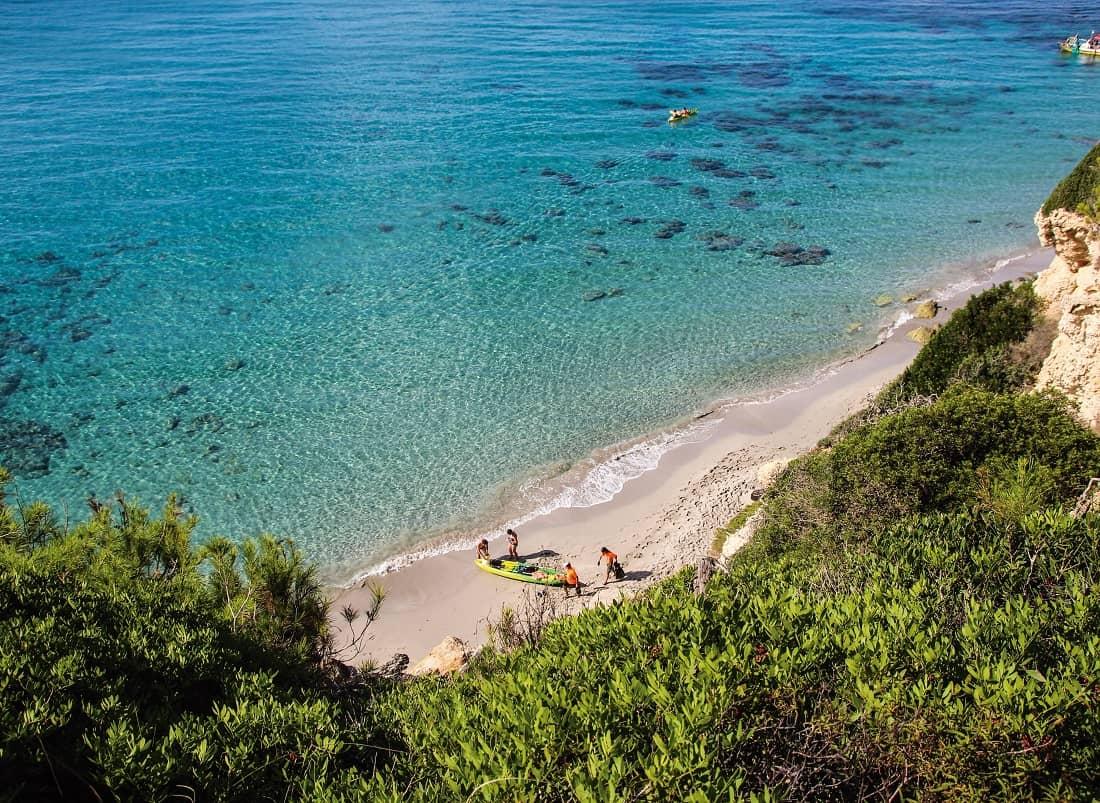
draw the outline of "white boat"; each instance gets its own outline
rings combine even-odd
[[[1100,56],[1100,35],[1093,31],[1087,39],[1079,36],[1075,34],[1060,42],[1060,51],[1067,54],[1090,56]]]

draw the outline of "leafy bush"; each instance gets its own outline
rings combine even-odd
[[[976,502],[981,470],[1008,460],[1029,459],[1050,476],[1053,499],[1067,501],[1080,491],[1083,480],[1100,470],[1100,440],[1076,423],[1063,396],[999,394],[959,385],[928,406],[910,408],[857,428],[828,449],[820,449],[793,462],[777,480],[765,501],[766,521],[758,537],[778,550],[808,538],[847,541],[913,513],[957,510]]]
[[[327,609],[314,573],[290,542],[267,537],[244,543],[244,571],[235,568],[235,548],[220,539],[197,552],[189,545],[195,518],[182,516],[171,498],[159,519],[121,496],[116,507],[93,501],[90,519],[66,531],[43,504],[9,507],[0,500],[0,780],[0,797],[159,800],[171,795],[230,800],[299,797],[319,778],[330,785],[338,771],[353,783],[356,767],[372,765],[377,751],[364,745],[377,742],[366,702],[347,697],[319,666],[326,645]]]
[[[540,647],[499,655],[456,681],[416,683],[393,690],[380,704],[408,744],[387,773],[368,782],[371,797],[381,800],[583,801],[761,799],[851,799],[925,796],[946,799],[1087,799],[1100,791],[1094,768],[1100,760],[1100,597],[1093,590],[1100,575],[1100,522],[1044,511],[1011,522],[969,513],[920,517],[889,528],[844,558],[788,553],[778,559],[738,561],[729,575],[717,575],[702,598],[693,596],[681,578],[665,584],[642,598],[588,611],[550,626]]]
[[[936,331],[899,378],[882,392],[880,399],[901,402],[915,397],[940,394],[955,382],[962,380],[998,392],[1007,392],[1021,387],[1030,378],[1028,369],[1015,363],[1009,346],[1023,342],[1036,324],[1039,302],[1029,282],[1015,286],[1005,283],[976,295],[952,315],[946,324]]]
[[[1073,170],[1057,185],[1042,207],[1042,211],[1047,214],[1056,209],[1063,209],[1079,212],[1095,219],[1100,219],[1100,142],[1087,153]]]

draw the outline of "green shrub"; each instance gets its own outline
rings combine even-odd
[[[1023,342],[1037,322],[1039,302],[1029,282],[1015,286],[1005,283],[972,297],[967,304],[955,312],[944,326],[937,330],[900,377],[880,394],[880,403],[903,403],[915,397],[937,395],[943,392],[953,383],[962,380],[1000,393],[1016,389],[1031,378],[1023,366],[1015,364],[1009,346]]]
[[[1100,521],[1040,510],[1013,522],[967,513],[916,518],[886,529],[840,559],[820,553],[788,553],[771,560],[738,561],[729,575],[717,575],[703,597],[694,597],[679,578],[635,600],[592,610],[550,626],[540,647],[501,655],[468,676],[399,686],[380,702],[383,717],[395,724],[407,745],[386,773],[367,782],[371,797],[380,800],[584,801],[774,799],[930,798],[935,799],[1088,799],[1100,791],[1094,768],[1100,760],[1100,596],[1094,592],[1100,564]]]
[[[244,570],[235,568],[235,547],[227,551],[221,538],[199,552],[189,546],[195,518],[182,516],[171,498],[160,519],[121,496],[116,507],[93,501],[90,519],[66,531],[40,502],[16,508],[0,504],[0,797],[159,800],[175,795],[220,800],[299,797],[318,779],[334,790],[337,774],[355,780],[357,767],[372,765],[378,751],[365,745],[379,743],[368,706],[335,687],[319,666],[327,628],[325,604],[313,570],[290,542],[269,537],[244,542]]]
[[[956,510],[976,502],[981,470],[1008,460],[1029,459],[1049,475],[1054,500],[1068,501],[1081,491],[1088,478],[1100,471],[1100,440],[1075,421],[1065,399],[1059,396],[997,394],[967,386],[956,386],[931,405],[911,408],[856,428],[829,449],[820,449],[793,462],[779,478],[766,498],[766,520],[759,537],[779,550],[805,539],[847,540],[913,513]]]
[[[1042,207],[1042,211],[1047,214],[1056,209],[1063,209],[1080,212],[1096,219],[1100,219],[1100,142],[1087,153],[1073,170],[1057,185]]]

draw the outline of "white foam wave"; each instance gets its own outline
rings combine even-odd
[[[686,426],[660,433],[648,439],[613,450],[606,458],[590,457],[575,472],[581,475],[576,482],[567,485],[548,500],[497,528],[465,538],[451,540],[390,558],[355,575],[344,587],[350,587],[424,559],[461,550],[472,550],[482,538],[496,539],[505,529],[518,527],[560,508],[585,508],[609,502],[631,481],[657,468],[662,457],[677,447],[704,440],[712,428],[721,420],[721,416],[708,416],[707,420],[697,420]],[[528,498],[537,497],[545,487],[543,482],[533,481],[521,488],[521,494]]]

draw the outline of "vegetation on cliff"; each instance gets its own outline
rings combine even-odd
[[[1042,213],[1049,214],[1057,208],[1078,212],[1100,222],[1100,143],[1097,143],[1085,156],[1071,172],[1057,185],[1042,207]]]
[[[509,650],[486,649],[461,677],[398,682],[366,677],[350,683],[322,670],[326,634],[314,577],[290,544],[268,537],[240,551],[221,539],[195,551],[187,544],[192,523],[169,505],[159,520],[124,502],[67,531],[41,505],[3,505],[0,518],[0,787],[33,798],[222,799],[573,801],[787,799],[1093,799],[1100,790],[1100,515],[1072,516],[1068,507],[1100,465],[1100,440],[1076,423],[1064,397],[1022,392],[1033,370],[1025,347],[1036,316],[1029,287],[1002,287],[979,296],[934,337],[902,381],[782,473],[763,500],[765,525],[698,597],[686,572],[638,597],[551,623]]]
[[[241,549],[221,538],[194,549],[190,538],[196,519],[182,516],[171,498],[159,519],[125,498],[109,505],[93,501],[89,520],[66,529],[43,503],[15,504],[2,493],[11,478],[0,473],[0,755],[0,799],[166,800],[171,795],[202,799],[279,799],[308,796],[314,782],[335,777],[354,779],[358,767],[369,767],[375,749],[365,747],[376,733],[367,699],[336,684],[320,667],[328,652],[325,603],[314,571],[289,542],[267,536],[245,542]]]

